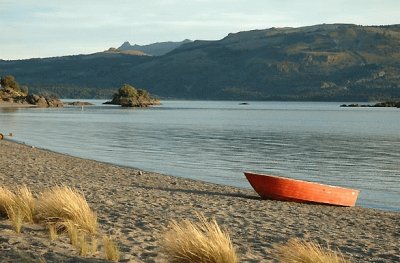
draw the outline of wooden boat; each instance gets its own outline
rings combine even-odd
[[[355,206],[359,191],[358,190],[335,186],[299,180],[276,176],[248,172],[244,172],[247,179],[256,192],[260,195],[262,199],[271,199],[285,201],[289,201],[307,203],[316,203],[343,206]]]

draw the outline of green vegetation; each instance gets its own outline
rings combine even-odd
[[[28,93],[28,87],[23,85],[24,86],[20,86],[18,82],[15,80],[14,76],[8,75],[7,76],[1,77],[0,82],[1,87],[3,87],[3,90],[10,89],[16,92],[26,96]]]
[[[124,107],[147,107],[151,105],[154,105],[159,104],[159,101],[151,97],[148,91],[140,89],[137,89],[132,86],[128,84],[124,84],[118,91],[118,93],[115,93],[112,100],[104,104],[109,104],[120,105]]]

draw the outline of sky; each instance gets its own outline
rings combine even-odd
[[[19,59],[84,54],[88,54],[103,51],[111,47],[118,47],[127,40],[132,44],[149,44],[154,42],[192,40],[218,40],[231,33],[256,29],[264,29],[274,27],[298,27],[326,23],[351,23],[361,25],[383,25],[400,23],[400,0],[394,0],[284,0],[113,0],[0,0],[0,59]]]

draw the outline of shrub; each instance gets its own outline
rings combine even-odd
[[[9,75],[5,76],[0,79],[0,83],[2,87],[6,88],[10,88],[16,91],[20,91],[20,87],[18,83],[12,75]]]
[[[232,263],[239,262],[234,248],[231,242],[229,235],[226,231],[222,231],[215,220],[207,221],[203,216],[199,216],[200,222],[195,223],[188,220],[184,220],[179,222],[172,220],[169,226],[169,230],[164,233],[161,243],[162,248],[170,262],[191,262],[214,263]]]
[[[128,84],[124,84],[119,90],[118,92],[118,96],[125,97],[132,97],[136,98],[138,95],[138,91],[132,86]]]
[[[282,263],[351,263],[347,260],[341,254],[328,249],[323,249],[319,244],[312,242],[308,242],[297,239],[290,239],[287,244],[279,245],[275,246],[276,252],[275,256],[278,261]]]

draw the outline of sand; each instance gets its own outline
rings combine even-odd
[[[0,144],[0,184],[10,188],[24,183],[37,193],[55,185],[68,185],[82,190],[92,208],[97,211],[101,232],[116,235],[122,253],[121,262],[163,262],[165,258],[159,248],[160,236],[171,219],[196,219],[195,213],[199,212],[210,218],[214,217],[220,225],[228,230],[242,262],[273,262],[273,244],[283,243],[295,237],[316,241],[321,245],[341,252],[356,262],[400,262],[400,213],[383,211],[358,207],[351,208],[317,205],[310,205],[259,199],[256,193],[249,189],[242,189],[167,176],[73,157],[3,140]],[[27,262],[36,262],[43,257],[48,262],[104,262],[101,252],[88,258],[79,257],[75,248],[69,245],[66,236],[56,241],[50,241],[42,226],[25,224],[21,234],[15,234],[7,220],[0,221],[0,262],[19,262],[22,257]]]

